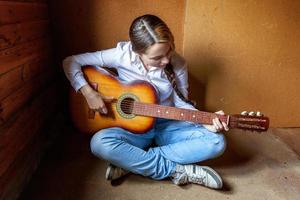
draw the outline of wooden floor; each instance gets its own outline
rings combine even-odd
[[[225,188],[221,191],[217,191],[196,185],[189,185],[181,187],[172,184],[169,180],[157,181],[151,180],[147,178],[132,174],[117,182],[112,184],[106,181],[104,177],[107,163],[93,156],[89,151],[89,143],[90,137],[77,133],[71,129],[65,135],[51,150],[45,157],[29,185],[19,199],[38,200],[54,200],[58,199],[75,200],[136,200],[151,200],[156,199],[165,200],[186,199],[184,200],[215,199],[234,199],[238,200],[267,199],[274,200],[291,199],[300,199],[300,163],[299,159],[300,147],[300,128],[294,128],[292,129],[271,129],[267,132],[262,134],[254,134],[250,132],[245,132],[237,130],[231,130],[226,135],[228,145],[226,151],[223,156],[213,161],[198,164],[211,166],[219,172],[223,178],[225,183]]]

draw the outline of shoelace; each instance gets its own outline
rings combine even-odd
[[[175,184],[179,185],[183,185],[187,183],[188,183],[188,176],[185,172],[183,173],[176,173],[172,175],[172,180]]]
[[[200,184],[202,184],[206,181],[203,180],[205,180],[205,176],[203,176],[199,177],[198,175],[194,174],[193,174],[189,176],[189,181],[192,182]]]
[[[188,183],[188,176],[185,172],[180,178],[178,182],[178,184],[181,184],[179,185],[184,184]]]

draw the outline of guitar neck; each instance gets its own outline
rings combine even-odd
[[[159,118],[171,119],[185,121],[189,121],[197,123],[206,124],[212,124],[212,120],[217,117],[223,122],[225,122],[228,126],[229,122],[229,115],[220,115],[213,113],[206,112],[193,110],[179,108],[161,105],[144,103],[135,101],[134,104],[133,108],[132,113],[137,115],[154,117]]]

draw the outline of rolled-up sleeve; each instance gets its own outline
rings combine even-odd
[[[93,53],[87,53],[71,56],[68,57],[63,60],[63,68],[66,76],[70,82],[73,88],[77,91],[83,86],[87,84],[87,82],[84,77],[81,67],[87,65],[96,65],[103,66],[103,62],[100,56],[101,52],[95,52]]]
[[[83,73],[81,69],[82,66],[91,65],[102,67],[102,66],[116,68],[120,65],[120,58],[123,56],[124,52],[122,48],[123,43],[119,43],[116,48],[108,49],[106,50],[89,53],[80,54],[71,56],[68,57],[63,60],[63,67],[65,74],[73,88],[77,91],[83,86],[87,84],[87,82],[84,77]]]

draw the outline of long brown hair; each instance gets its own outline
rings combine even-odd
[[[164,21],[163,21],[158,17],[154,15],[147,14],[136,18],[132,23],[130,27],[129,34],[130,39],[132,44],[132,50],[137,53],[144,53],[148,49],[147,48],[156,43],[169,43],[170,47],[174,50],[175,49],[174,40],[173,34],[171,32],[169,28]]]

